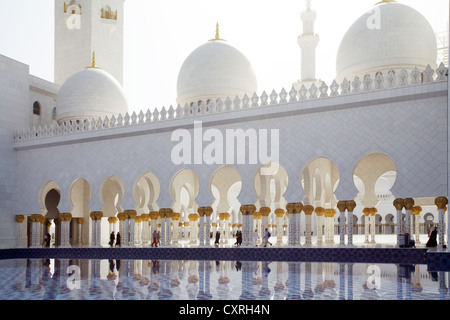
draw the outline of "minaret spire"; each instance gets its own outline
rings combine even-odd
[[[209,42],[214,41],[225,41],[225,40],[220,38],[219,24],[217,21],[216,26],[216,31],[215,38],[208,41],[211,41]]]
[[[315,32],[314,28],[315,22],[317,16],[316,12],[311,9],[311,0],[306,0],[306,11],[302,12],[301,17],[303,24],[303,34],[298,37],[298,43],[301,49],[302,56],[301,57],[301,75],[302,73],[301,82],[312,82],[316,81],[316,48],[320,40],[319,36]]]

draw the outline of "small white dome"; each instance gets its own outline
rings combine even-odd
[[[257,82],[254,70],[249,60],[238,50],[223,40],[213,40],[201,46],[192,52],[185,61],[180,70],[177,83],[177,103],[183,106],[188,103],[203,101],[207,102],[210,99],[225,99],[229,97],[233,100],[237,94],[241,99],[246,93],[250,98],[257,90]]]
[[[345,78],[350,81],[356,76],[362,77],[366,74],[374,74],[379,71],[386,72],[392,69],[396,71],[406,70],[411,71],[416,67],[422,71],[429,65],[436,69],[437,51],[437,43],[435,34],[430,24],[422,14],[408,6],[393,2],[387,2],[379,5],[359,18],[349,29],[342,40],[338,51],[336,63],[336,79],[339,83]]]
[[[58,123],[80,120],[89,120],[107,116],[111,118],[114,114],[116,117],[120,114],[125,115],[128,110],[128,104],[122,87],[118,81],[111,75],[102,69],[96,68],[88,68],[76,73],[67,79],[60,89],[58,95],[56,102],[57,118]]]

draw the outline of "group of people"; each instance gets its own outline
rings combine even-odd
[[[117,232],[117,236],[116,238],[115,233],[113,230],[112,233],[110,235],[110,240],[109,245],[112,247],[116,246],[121,246],[121,237],[120,232]],[[114,243],[115,240],[115,245]]]

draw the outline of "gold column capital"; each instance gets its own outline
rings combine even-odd
[[[396,210],[400,210],[399,211],[404,207],[405,199],[399,198],[398,198],[393,201],[394,208],[395,206]]]
[[[345,212],[345,211],[347,208],[347,202],[345,201],[339,201],[337,204],[337,206],[339,210],[339,212]]]
[[[25,217],[24,215],[16,215],[15,218],[16,222],[21,223],[24,221]]]
[[[324,212],[325,217],[334,217],[335,213],[336,215],[336,210],[334,209],[325,209]]]
[[[103,216],[103,212],[99,211],[94,211],[90,213],[90,216],[92,220],[101,220],[101,219]]]
[[[157,211],[151,211],[149,214],[151,220],[156,220],[160,218],[160,213]]]
[[[256,210],[256,206],[254,205],[241,205],[240,210],[243,216],[244,215],[253,215],[253,214]]]
[[[414,199],[410,198],[406,198],[405,200],[404,198],[405,202],[404,205],[406,210],[411,210],[411,209],[414,205]]]
[[[275,209],[274,214],[275,212],[276,217],[280,218],[284,216],[285,212],[285,210],[283,209],[278,208],[280,209]]]
[[[141,216],[141,221],[149,221],[150,217],[149,214],[141,214],[140,218]]]
[[[60,213],[59,217],[61,221],[71,221],[72,217],[72,214],[70,213]]]
[[[438,197],[435,199],[435,203],[438,209],[445,209],[448,203],[448,198],[446,197]]]
[[[212,207],[208,206],[209,207],[199,207],[197,211],[198,211],[199,216],[211,216],[211,215],[213,211]]]
[[[420,215],[421,211],[422,211],[422,207],[418,206],[414,206],[411,210],[411,214]]]
[[[188,217],[189,221],[194,221],[194,222],[199,220],[199,215],[197,214],[189,214]]]
[[[159,210],[159,214],[161,218],[167,218],[165,219],[171,218],[172,212],[173,214],[173,209],[169,208],[163,208]]]
[[[378,211],[376,208],[370,208],[369,211],[371,216],[375,216]]]
[[[84,218],[75,218],[75,219],[80,226],[84,221]]]
[[[371,209],[369,208],[364,208],[362,211],[363,213],[366,217],[370,215]]]
[[[137,211],[135,210],[124,210],[123,215],[124,213],[125,219],[135,219],[137,216]]]
[[[316,215],[319,216],[323,216],[323,215],[325,211],[326,210],[322,207],[317,207],[315,210]]]
[[[301,212],[303,209],[303,204],[301,203],[289,203],[286,205],[286,209],[289,214],[292,213],[294,214],[301,213]]]
[[[303,207],[303,211],[306,213],[304,214],[309,216],[313,214],[312,213],[314,212],[314,207],[311,205],[306,205],[304,206]]]
[[[270,207],[261,207],[260,210],[261,215],[266,217],[269,216],[269,215],[271,211]]]
[[[353,210],[354,210],[356,206],[356,202],[353,200],[348,200],[350,201],[346,201],[346,208],[349,212],[353,212]]]
[[[181,214],[179,213],[172,213],[172,220],[177,221],[179,221],[180,217],[181,219]]]

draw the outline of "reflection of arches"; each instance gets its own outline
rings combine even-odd
[[[337,203],[337,199],[334,193],[339,183],[340,175],[336,165],[330,160],[326,158],[317,158],[306,165],[302,172],[300,181],[305,194],[303,201],[303,204],[332,209],[336,207]]]
[[[136,181],[133,188],[134,196],[137,204],[136,206],[138,214],[147,213],[151,211],[159,211],[159,207],[156,202],[158,200],[160,193],[160,183],[157,177],[152,173],[148,172],[141,175]]]
[[[188,214],[197,212],[198,206],[195,201],[196,198],[199,192],[199,182],[197,177],[195,173],[188,169],[183,169],[175,174],[171,181],[170,186],[170,193],[173,200],[172,208],[174,212]]]
[[[273,209],[285,208],[287,203],[283,196],[288,186],[288,176],[284,167],[277,163],[273,162],[270,162],[261,166],[255,174],[253,183],[255,192],[258,196],[258,200],[260,207],[272,207]]]
[[[378,197],[379,195],[390,194],[390,190],[394,184],[396,179],[396,167],[390,158],[380,153],[373,153],[368,155],[359,161],[354,170],[353,177],[355,185],[360,194],[364,194],[361,200],[362,205],[367,208],[375,207],[379,202]]]
[[[210,186],[211,192],[216,200],[217,204],[216,213],[226,213],[230,211],[230,209],[238,209],[240,208],[240,204],[237,198],[241,190],[242,184],[242,179],[238,171],[234,167],[228,166],[223,166],[214,172],[211,179]],[[239,210],[234,211],[239,212]]]
[[[117,176],[113,175],[104,180],[100,189],[100,195],[102,203],[102,211],[104,217],[114,217],[118,213],[123,211],[120,205],[123,199],[124,195],[124,187],[122,182]]]

